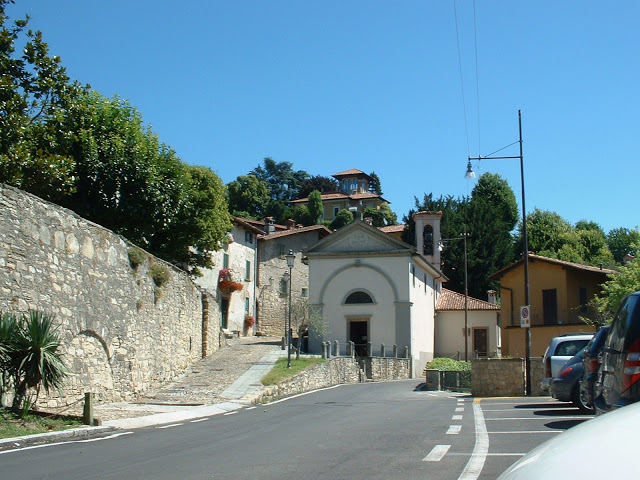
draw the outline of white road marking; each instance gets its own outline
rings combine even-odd
[[[177,423],[175,424],[166,425],[155,427],[159,429],[164,429],[171,428],[184,425],[183,423]]]
[[[521,420],[555,420],[576,419],[580,419],[587,420],[594,417],[581,415],[579,416],[537,416],[532,418],[524,417],[495,418],[487,418],[486,421],[511,421],[516,420],[520,421]]]
[[[446,433],[448,435],[452,435],[459,434],[461,430],[462,425],[451,425]]]
[[[435,462],[440,461],[447,452],[452,445],[436,445],[431,451],[422,461]]]
[[[464,407],[457,407],[455,410],[455,412],[462,412],[464,411]]]
[[[488,453],[484,456],[491,457],[513,456],[523,456],[527,454],[523,453]],[[451,452],[447,454],[450,456],[469,456],[469,454],[467,453]],[[475,456],[471,453],[471,457]]]
[[[239,412],[235,411],[231,411],[233,412],[228,412],[224,414],[224,416],[228,416],[237,414]]]
[[[489,438],[486,427],[482,410],[479,403],[474,402],[473,407],[476,439],[474,449],[471,456],[458,480],[476,480],[480,474],[484,465],[488,453],[489,445]]]
[[[530,431],[492,431],[487,433],[492,434],[527,434],[532,433],[530,434],[537,433],[552,433],[554,434],[563,432],[563,430],[550,430],[538,431],[534,431],[528,430]]]
[[[209,420],[209,418],[201,418],[199,419],[191,420],[190,423],[197,423]]]
[[[309,395],[316,392],[328,390],[340,387],[343,384],[339,384],[328,387],[321,388],[309,391],[294,395],[281,399],[270,402],[263,404],[263,406],[267,406],[276,404],[280,403],[299,397]]]
[[[463,416],[464,415],[453,415],[452,418],[452,420],[462,420]]]
[[[118,433],[103,437],[89,439],[65,441],[45,444],[24,447],[10,450],[0,451],[0,455],[14,453],[22,451],[42,448],[46,448],[54,446],[72,443],[88,443],[112,439],[125,435],[133,434],[133,431],[124,432]]]
[[[251,407],[247,407],[246,410],[252,410],[258,408],[254,406]]]

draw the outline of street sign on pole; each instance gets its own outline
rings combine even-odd
[[[527,306],[521,306],[520,309],[520,314],[521,328],[529,328],[530,326],[530,308],[527,304]]]

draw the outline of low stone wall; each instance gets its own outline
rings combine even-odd
[[[364,367],[367,378],[376,381],[402,379],[407,379],[411,378],[411,359],[407,358],[372,357],[371,357],[367,357],[364,361]]]
[[[87,392],[96,393],[96,401],[130,399],[175,377],[203,356],[203,337],[207,340],[205,353],[218,349],[218,324],[213,310],[203,332],[203,303],[200,290],[184,272],[138,249],[139,264],[132,265],[129,255],[133,246],[121,237],[76,215],[72,212],[17,189],[0,184],[0,311],[26,312],[30,309],[39,310],[55,315],[55,323],[62,341],[62,353],[70,371],[62,392],[62,398],[55,394],[47,398],[41,395],[41,404],[52,407],[77,401]],[[154,271],[164,274],[165,282],[158,285]]]
[[[257,403],[262,403],[304,392],[335,385],[353,383],[359,383],[365,380],[363,373],[355,359],[350,357],[334,357],[322,363],[316,364],[292,378],[279,384],[265,388],[263,392],[255,401]]]
[[[525,360],[521,358],[493,358],[472,360],[472,396],[523,396],[526,390],[525,377]],[[530,367],[532,395],[543,395],[540,385],[542,374],[541,359],[536,357],[531,359]]]

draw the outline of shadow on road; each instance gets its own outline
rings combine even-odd
[[[583,419],[575,419],[567,420],[553,421],[545,424],[545,426],[552,429],[561,430],[568,430],[568,429],[586,421],[590,419],[588,417]]]

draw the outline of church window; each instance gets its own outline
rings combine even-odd
[[[434,251],[433,238],[433,227],[430,225],[425,225],[423,232],[423,244],[424,242],[423,250],[424,255],[433,255]]]
[[[355,291],[350,294],[345,300],[345,304],[360,304],[373,303],[373,300],[370,295],[365,292],[361,291]]]

